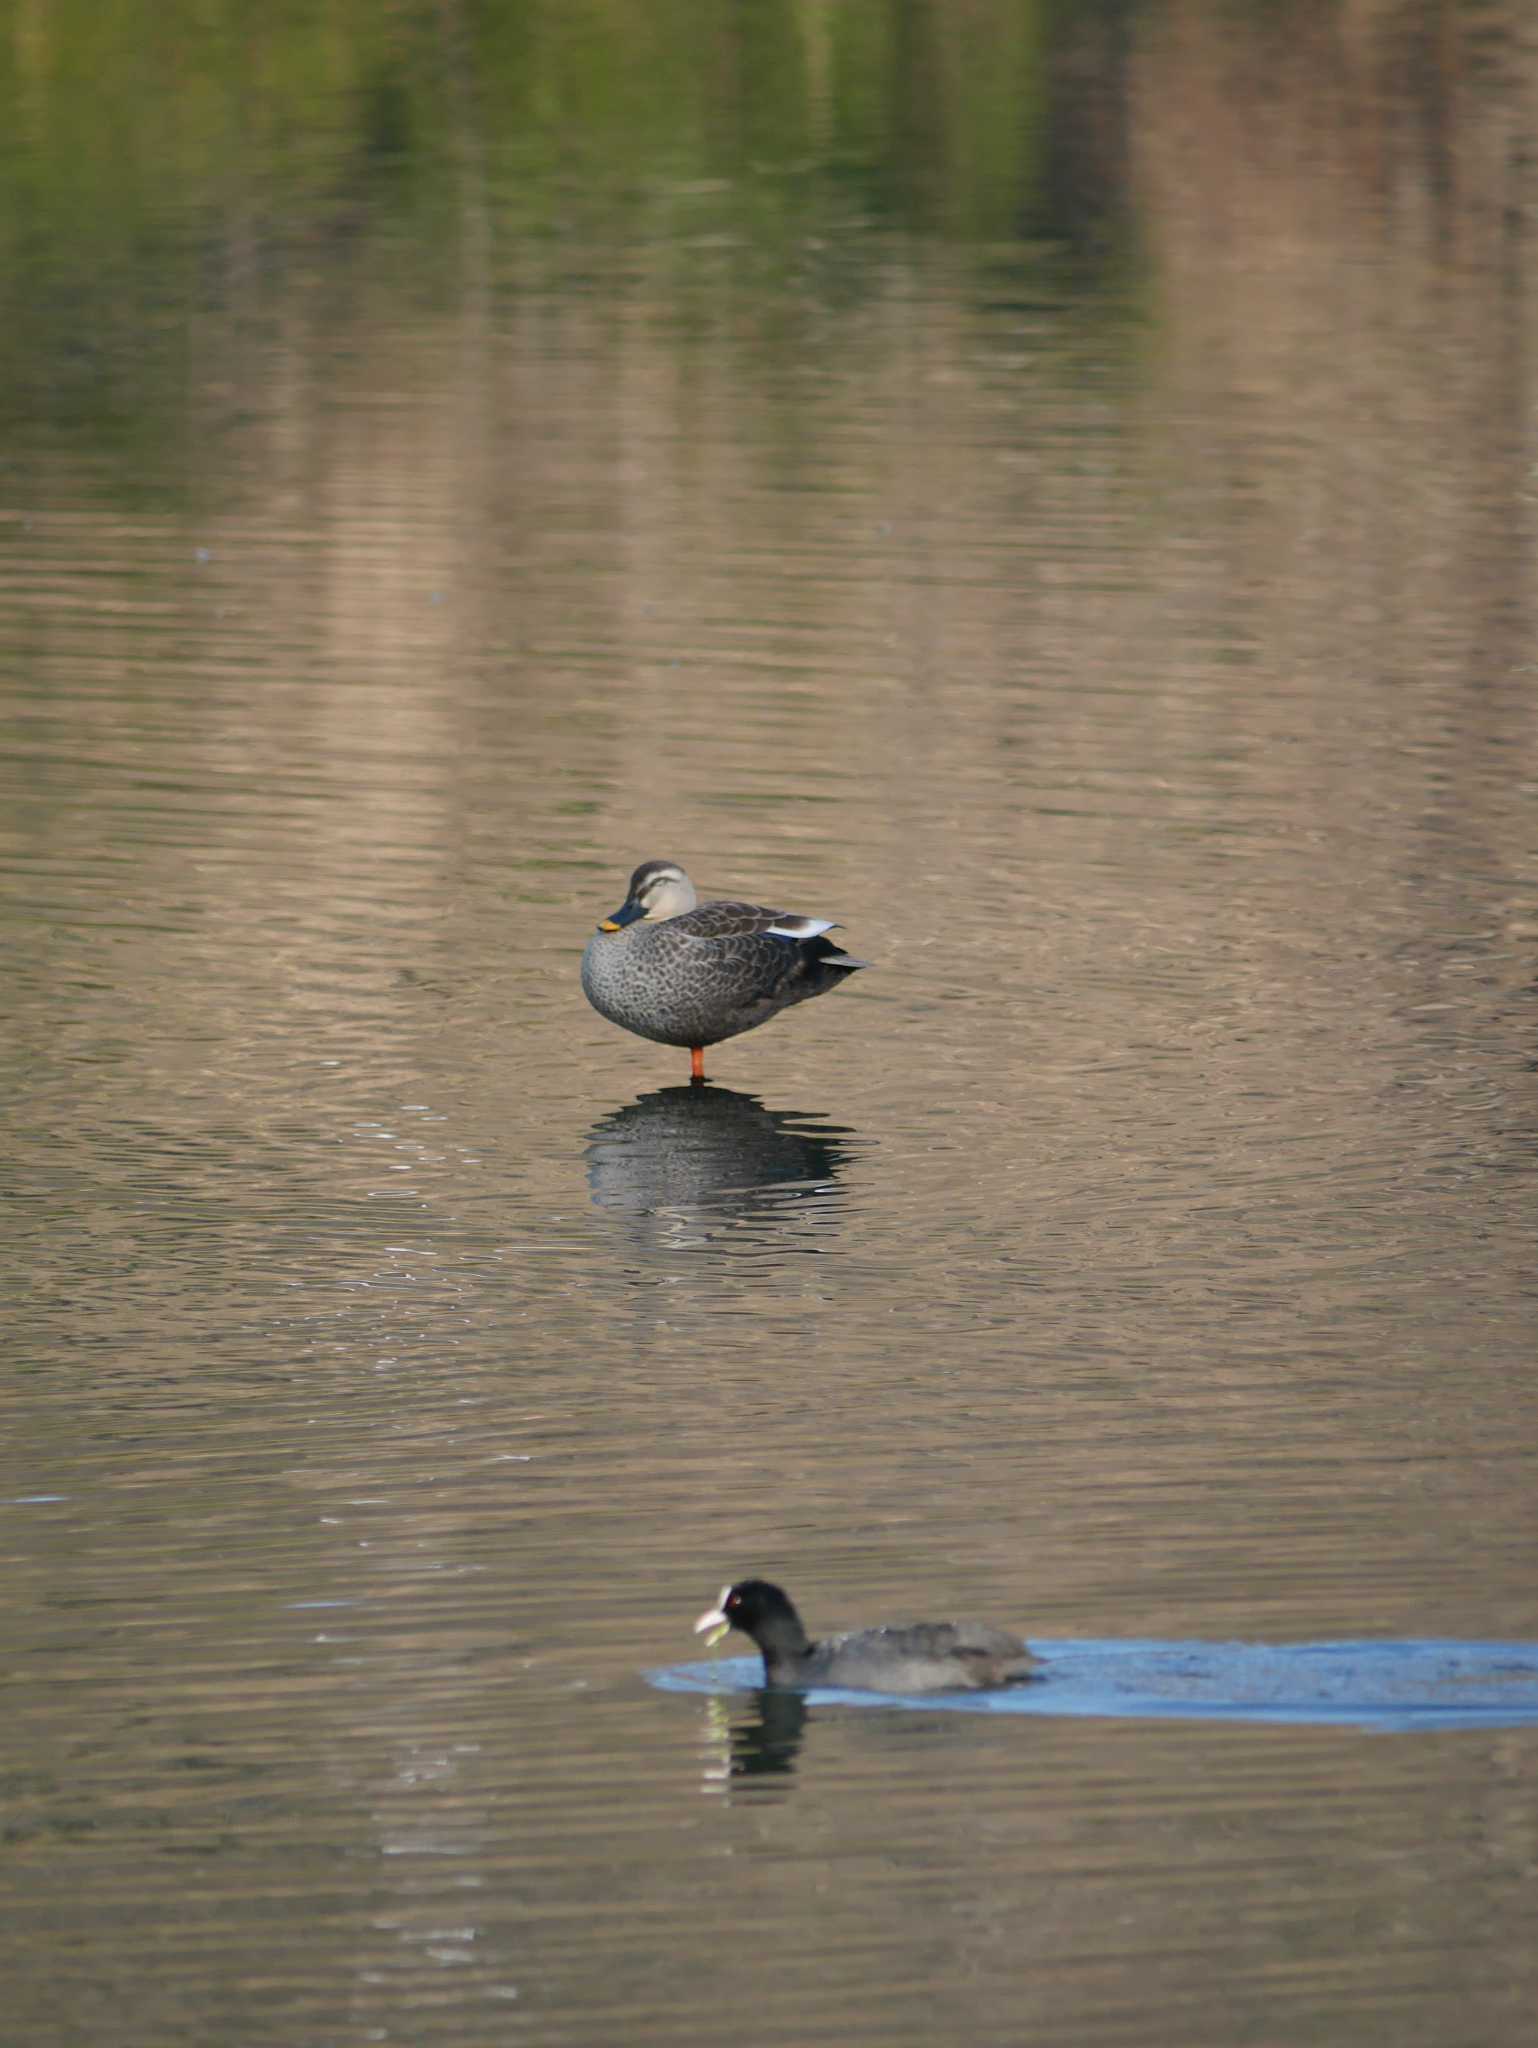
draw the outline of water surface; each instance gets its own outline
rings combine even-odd
[[[1528,1898],[1537,1824],[1532,1726],[1419,1727],[861,1710],[659,1690],[706,1598],[742,1571],[783,1579],[817,1627],[969,1612],[1075,1644],[1534,1643],[1535,854],[1532,221],[1525,153],[1534,59],[1520,8],[1427,46],[1415,11],[1275,47],[1201,5],[1035,39],[999,9],[986,65],[938,62],[928,14],[847,6],[704,37],[607,19],[588,56],[535,13],[275,27],[266,48],[149,38],[120,128],[93,113],[106,64],[50,18],[6,75],[10,233],[0,482],[7,1430],[0,1489],[9,1614],[5,1978],[18,2040],[139,2044],[824,2041],[1518,2045],[1538,2000]],[[711,1055],[712,1085],[587,1010],[576,977],[584,939],[643,856],[678,858],[704,888],[834,917],[872,973]]]

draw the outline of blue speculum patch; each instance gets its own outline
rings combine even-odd
[[[1279,1645],[1141,1640],[1053,1640],[1031,1637],[1031,1646],[1045,1661],[1041,1677],[997,1691],[900,1695],[836,1688],[810,1688],[804,1695],[807,1705],[1022,1715],[1183,1719],[1351,1726],[1385,1733],[1538,1724],[1538,1643],[1453,1640],[1359,1640]],[[760,1690],[762,1662],[755,1656],[676,1665],[647,1675],[664,1690],[716,1694]]]

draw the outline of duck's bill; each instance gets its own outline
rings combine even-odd
[[[718,1606],[700,1616],[694,1625],[694,1632],[705,1637],[706,1647],[712,1647],[729,1633],[732,1624]]]
[[[616,931],[644,917],[645,913],[641,905],[631,900],[622,905],[612,916],[601,921],[598,927],[600,931],[611,932]]]

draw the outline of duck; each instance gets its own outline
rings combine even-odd
[[[789,1596],[777,1585],[756,1577],[723,1587],[718,1603],[697,1620],[693,1629],[712,1646],[734,1628],[748,1635],[762,1653],[765,1684],[770,1687],[834,1686],[899,1694],[992,1689],[1029,1679],[1040,1673],[1041,1662],[1018,1637],[992,1626],[967,1621],[877,1627],[813,1642]]]
[[[583,954],[580,980],[587,999],[604,1018],[643,1038],[691,1051],[691,1082],[704,1082],[704,1048],[759,1026],[787,1008],[835,988],[869,963],[852,957],[824,935],[835,928],[834,921],[734,900],[700,901],[685,870],[672,860],[650,859],[634,868],[622,907],[599,923]]]

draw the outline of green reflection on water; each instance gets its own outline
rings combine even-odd
[[[295,280],[342,290],[364,258],[415,304],[445,302],[500,275],[514,246],[581,263],[592,248],[668,247],[744,276],[757,294],[846,294],[852,249],[873,229],[897,227],[992,245],[1049,227],[1047,82],[1064,36],[1082,37],[1102,8],[1055,9],[1042,0],[979,0],[962,21],[937,2],[783,0],[725,10],[694,0],[523,0],[387,11],[365,0],[253,10],[229,0],[174,0],[157,8],[65,0],[25,12],[0,48],[0,412],[9,428],[85,436],[151,494],[186,427],[183,398],[200,360],[199,320],[263,321]]]

